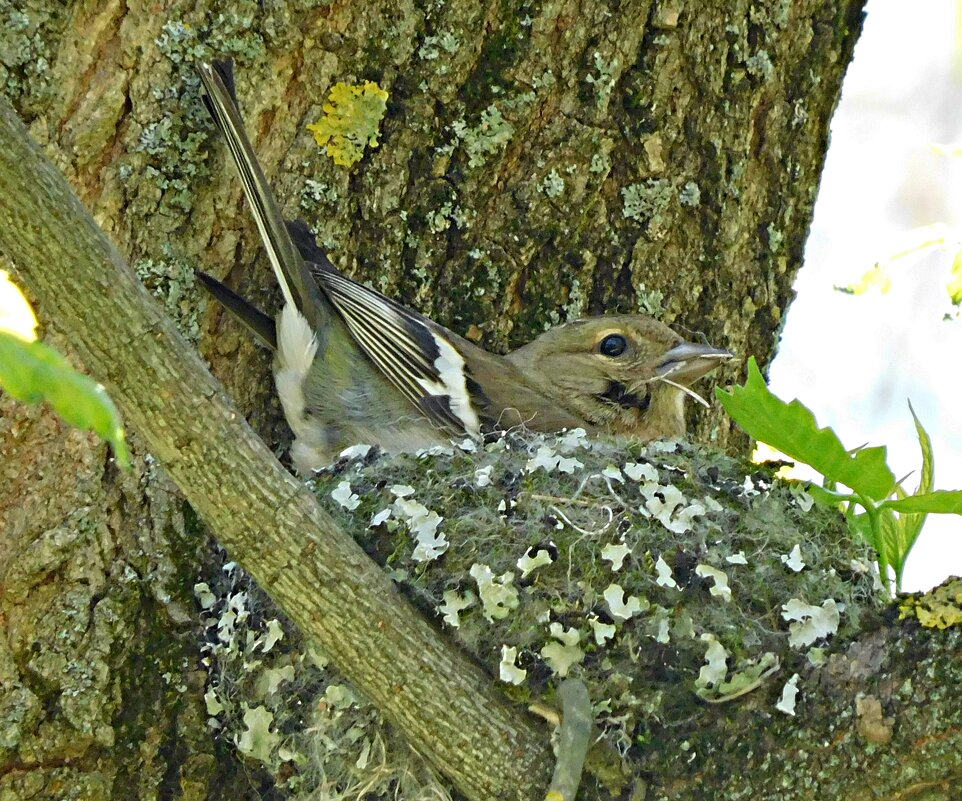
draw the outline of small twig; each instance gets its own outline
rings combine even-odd
[[[756,689],[761,686],[773,675],[781,669],[780,663],[776,663],[770,668],[761,674],[752,682],[727,695],[716,698],[711,698],[699,695],[700,700],[710,704],[721,704],[730,702]]]
[[[550,506],[551,510],[561,518],[566,523],[576,531],[586,536],[596,536],[605,532],[612,524],[614,517],[612,509],[607,506],[602,507],[607,513],[609,517],[608,522],[601,528],[593,530],[587,530],[580,527],[569,519],[563,512],[555,506]]]
[[[549,790],[545,797],[546,801],[575,801],[580,783],[585,760],[590,743],[593,724],[590,698],[585,683],[577,679],[566,679],[559,688],[558,693],[562,707],[562,721],[558,734],[557,759],[553,776]]]
[[[705,399],[690,388],[673,381],[664,377],[656,379],[674,387],[686,394],[705,407],[710,409],[710,404]]]
[[[550,503],[579,505],[583,507],[594,507],[596,502],[565,497],[549,495],[538,493],[531,493],[526,496],[534,500],[544,501]]]

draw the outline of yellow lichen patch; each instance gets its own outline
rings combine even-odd
[[[337,165],[351,167],[362,159],[365,146],[378,147],[378,128],[385,113],[388,93],[373,82],[366,82],[362,85],[335,84],[331,89],[326,103],[323,108],[325,114],[319,121],[306,127],[313,133],[318,144],[323,147]]]
[[[909,596],[900,604],[900,616],[903,619],[914,616],[924,627],[942,629],[962,625],[962,578],[953,578],[926,594]]]

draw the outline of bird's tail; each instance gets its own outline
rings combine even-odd
[[[203,62],[196,67],[205,90],[204,102],[212,118],[223,137],[240,176],[244,190],[271,265],[284,296],[285,302],[303,314],[314,332],[323,332],[329,320],[328,306],[289,233],[267,180],[259,164],[246,132],[237,103],[230,61],[215,61],[209,64]]]
[[[206,290],[213,297],[239,320],[255,337],[261,344],[275,352],[278,346],[275,321],[255,306],[222,283],[203,271],[196,270],[194,274]]]

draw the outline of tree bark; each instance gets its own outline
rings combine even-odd
[[[230,752],[210,738],[202,698],[205,676],[198,669],[197,648],[203,637],[190,591],[210,543],[205,535],[184,516],[186,511],[174,484],[159,471],[140,460],[137,474],[124,475],[109,466],[107,450],[92,437],[68,429],[48,411],[0,400],[0,454],[4,479],[0,488],[0,613],[5,631],[0,643],[0,717],[4,734],[0,746],[0,799],[95,798],[153,798],[167,785],[184,799],[205,799],[210,785],[222,782],[225,794],[242,798],[249,783]]]
[[[0,228],[3,248],[21,267],[20,274],[64,328],[83,361],[103,370],[121,410],[220,541],[288,613],[308,638],[318,641],[341,669],[469,799],[528,797],[528,791],[516,778],[525,775],[544,786],[549,772],[548,745],[530,720],[509,707],[480,669],[459,652],[447,647],[426,621],[402,600],[392,582],[318,506],[307,488],[285,471],[231,406],[216,383],[77,201],[62,177],[29,140],[8,104],[0,110]]]
[[[193,266],[224,276],[257,301],[274,297],[234,176],[212,143],[190,66],[192,59],[231,55],[238,60],[239,93],[257,148],[289,215],[307,218],[341,267],[495,350],[522,343],[551,322],[603,311],[648,309],[689,335],[768,361],[801,259],[827,140],[828,123],[861,23],[861,1],[782,2],[686,5],[679,3],[491,5],[459,1],[426,10],[405,4],[235,4],[228,6],[21,3],[9,10],[0,56],[4,92],[83,201],[188,337],[195,339],[258,432],[274,445],[284,437],[264,358],[216,310],[204,317],[191,280]],[[4,696],[18,727],[5,744],[2,791],[13,797],[57,798],[64,782],[90,797],[194,797],[243,796],[245,777],[205,738],[202,690],[193,671],[190,588],[202,545],[161,470],[142,459],[138,481],[116,474],[100,446],[41,415],[4,404],[2,445],[7,484],[4,500]],[[127,417],[172,475],[209,432],[197,423],[219,396],[194,397],[188,432],[159,417],[167,447],[150,436],[142,357],[124,357],[123,339],[150,342],[164,324],[153,316],[119,329],[120,314],[93,302],[119,290],[102,277],[89,296],[62,297],[79,269],[47,252],[48,273],[29,280],[43,320],[110,390],[129,389]],[[351,171],[335,166],[303,130],[318,118],[332,83],[375,80],[392,94],[378,147]],[[693,421],[696,435],[725,447],[741,444],[717,409]],[[540,765],[544,747],[538,739],[527,758]],[[56,251],[60,234],[52,232],[42,247]]]

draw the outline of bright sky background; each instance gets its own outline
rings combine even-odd
[[[933,439],[936,489],[962,489],[962,319],[943,320],[951,308],[945,288],[952,259],[962,246],[962,157],[936,149],[937,144],[962,149],[962,0],[868,0],[866,24],[844,84],[842,99],[832,123],[832,137],[803,268],[795,284],[798,296],[789,311],[780,349],[771,370],[771,389],[785,399],[797,397],[812,409],[821,425],[832,425],[848,448],[865,444],[889,446],[889,463],[899,477],[914,471],[905,487],[915,489],[921,459],[907,402],[908,398]],[[930,516],[906,568],[904,590],[926,590],[950,575],[962,575],[962,518],[955,516]],[[832,286],[855,283],[868,269],[920,241],[916,228],[937,223],[950,226],[956,245],[896,260],[892,266],[893,291],[853,297],[832,290]]]

